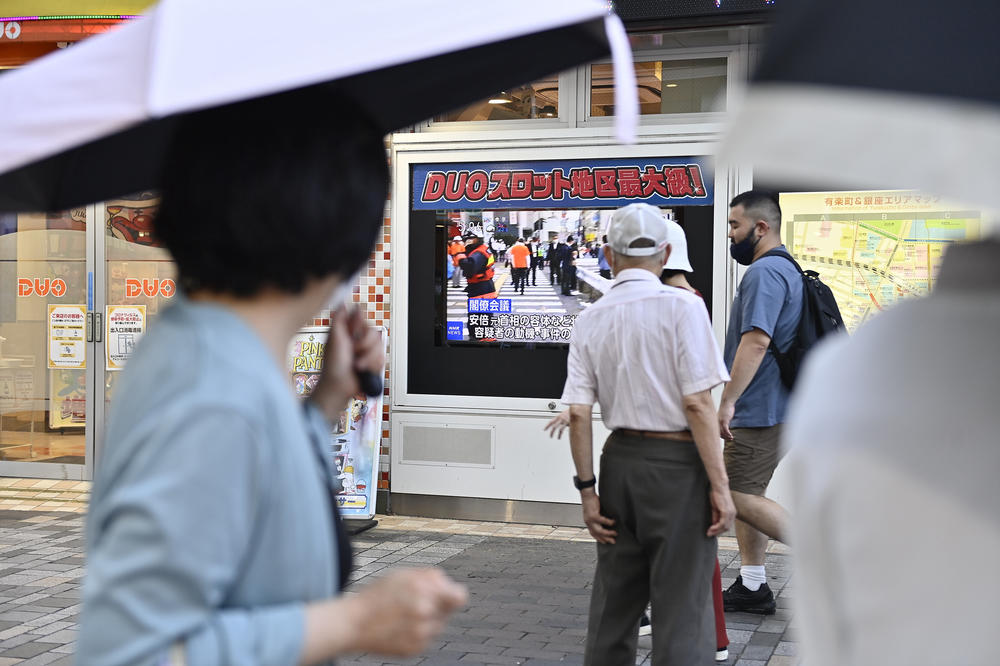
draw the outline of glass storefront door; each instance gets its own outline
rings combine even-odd
[[[152,236],[152,223],[159,201],[153,193],[148,193],[134,197],[106,202],[96,207],[102,219],[103,230],[98,242],[98,269],[101,287],[98,291],[99,306],[104,313],[103,342],[99,350],[103,357],[102,383],[103,407],[96,416],[99,432],[103,433],[106,416],[115,391],[116,382],[134,346],[176,295],[176,269],[168,254]],[[97,438],[97,451],[99,457],[102,438]]]
[[[145,194],[57,213],[0,214],[0,476],[77,479],[92,479],[94,460],[99,457],[106,416],[118,377],[139,339],[176,294],[174,265],[152,236],[152,219],[159,201],[155,195]]]
[[[92,447],[93,379],[92,305],[88,301],[88,278],[93,266],[94,206],[55,213],[0,214],[0,475],[77,479],[88,478]]]

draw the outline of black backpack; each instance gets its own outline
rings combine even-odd
[[[780,256],[790,261],[801,274],[803,287],[802,311],[795,338],[784,352],[779,351],[772,339],[769,349],[776,359],[782,382],[789,390],[793,389],[802,363],[809,350],[822,338],[829,334],[840,331],[845,331],[845,326],[832,290],[819,279],[819,274],[812,270],[804,271],[789,253],[779,249],[774,249],[761,256]]]

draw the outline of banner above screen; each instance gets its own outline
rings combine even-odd
[[[712,178],[704,157],[681,157],[665,159],[645,158],[488,163],[417,164],[413,166],[413,210],[420,210],[617,208],[637,201],[659,206],[712,205],[714,196]]]

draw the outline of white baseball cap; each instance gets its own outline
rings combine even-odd
[[[693,272],[688,258],[686,237],[683,228],[676,222],[670,219],[666,220],[668,231],[668,242],[671,247],[670,255],[664,267],[666,269]]]
[[[634,203],[617,210],[612,214],[607,231],[609,244],[616,253],[628,256],[649,256],[661,251],[666,247],[669,241],[667,222],[660,210],[652,205],[644,203]]]

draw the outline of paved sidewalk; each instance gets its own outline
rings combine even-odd
[[[450,664],[581,664],[595,547],[581,529],[379,516],[380,526],[357,536],[354,541],[358,566],[351,585],[392,567],[438,565],[469,587],[471,600],[425,656],[403,662],[362,655],[338,662],[342,664],[422,664],[427,666]],[[4,501],[0,505],[0,665],[72,664],[79,608],[79,586],[83,571],[82,514],[62,511],[10,510]],[[778,614],[768,618],[744,614],[726,614],[731,643],[729,664],[744,666],[790,666],[797,663],[795,640],[789,636],[788,563],[782,547],[776,547],[768,557],[769,583],[778,596]],[[733,538],[720,540],[720,558],[725,586],[734,579],[739,569]],[[637,663],[650,664],[649,638],[642,638]]]

